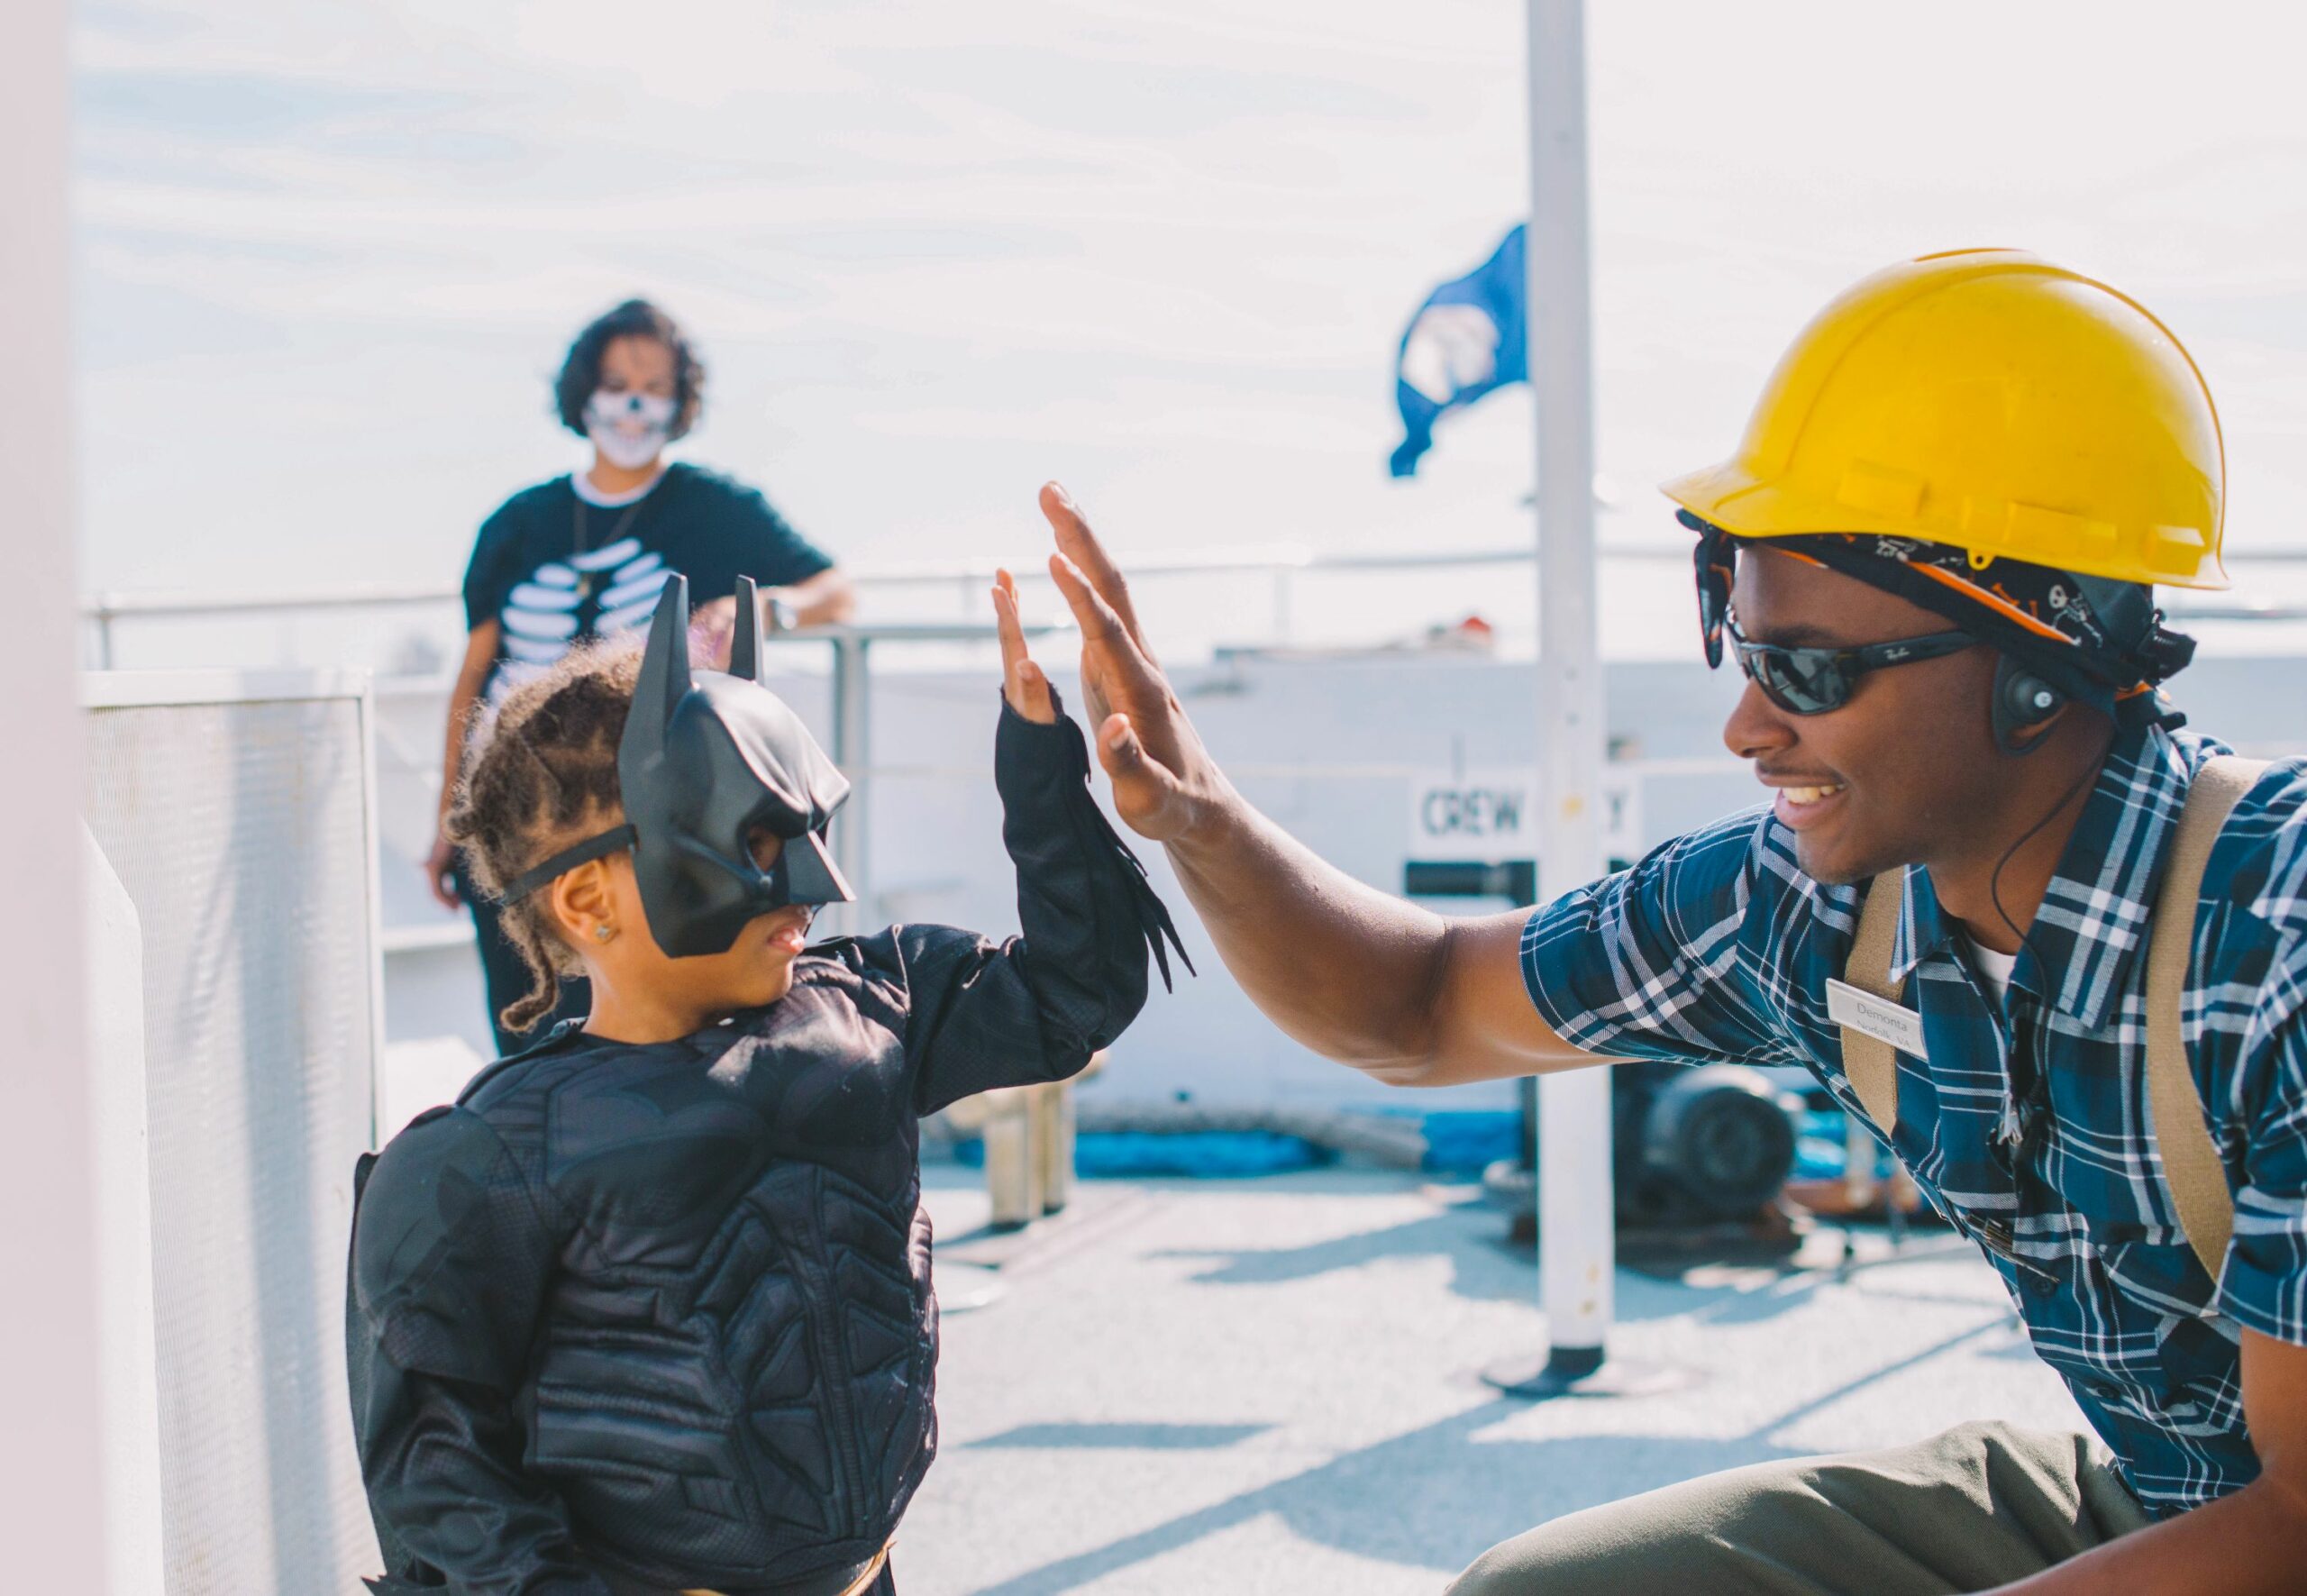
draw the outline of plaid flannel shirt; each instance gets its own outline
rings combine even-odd
[[[2151,729],[2119,736],[2042,903],[2002,1006],[1973,969],[1961,929],[1942,912],[1925,869],[1910,866],[1892,968],[1921,1017],[1928,1063],[1901,1052],[1895,1149],[1933,1205],[1983,1248],[2004,1281],[2038,1353],[2059,1373],[2150,1511],[2165,1517],[2233,1491],[2258,1473],[2241,1406],[2238,1327],[2307,1345],[2307,760],[2273,765],[2238,806],[2210,857],[2182,1011],[2195,1079],[2235,1200],[2235,1232],[2218,1282],[2208,1278],[2180,1228],[2150,1126],[2145,1074],[2147,921],[2190,778],[2217,743]],[[1863,889],[1820,885],[1800,871],[1792,834],[1765,810],[1736,816],[1662,846],[1633,867],[1537,909],[1522,936],[1523,972],[1538,1011],[1567,1040],[1611,1056],[1803,1066],[1856,1112],[1824,988],[1844,973]]]

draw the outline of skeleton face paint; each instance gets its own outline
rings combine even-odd
[[[675,400],[638,391],[616,392],[599,388],[588,399],[585,412],[587,435],[610,463],[623,470],[637,470],[655,459],[668,442],[676,410]]]

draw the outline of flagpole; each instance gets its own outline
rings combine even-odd
[[[1529,0],[1527,26],[1531,211],[1526,243],[1527,367],[1536,405],[1540,843],[1541,899],[1577,888],[1603,873],[1599,816],[1605,728],[1597,634],[1588,167],[1582,0]],[[1608,1070],[1590,1067],[1542,1078],[1536,1148],[1541,1286],[1550,1345],[1543,1363],[1501,1365],[1485,1377],[1510,1392],[1536,1397],[1591,1389],[1604,1368],[1614,1304],[1610,1081]]]

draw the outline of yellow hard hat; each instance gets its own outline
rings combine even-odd
[[[1868,276],[1832,302],[1801,333],[1776,367],[1730,460],[1664,484],[1664,493],[1699,517],[1744,539],[1821,533],[1884,534],[1965,548],[1977,569],[2002,557],[2118,580],[2222,589],[2224,450],[2214,405],[2199,369],[2175,335],[2140,305],[2106,285],[2021,251],[1975,249],[1922,257]]]

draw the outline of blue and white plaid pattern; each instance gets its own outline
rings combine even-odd
[[[1959,928],[1942,913],[1925,870],[1910,866],[1893,965],[1922,1021],[1928,1064],[1900,1053],[1896,1151],[1936,1207],[1983,1248],[2003,1278],[2039,1354],[2060,1373],[2149,1510],[2166,1516],[2233,1491],[2258,1473],[2241,1409],[2238,1327],[2307,1345],[2307,760],[2274,765],[2237,807],[2209,861],[2182,1015],[2193,1065],[2235,1198],[2235,1234],[2216,1286],[2189,1248],[2164,1179],[2148,1116],[2145,1068],[2147,918],[2190,777],[2218,743],[2148,728],[2118,738],[2019,958],[2005,1010],[1973,971]],[[1633,867],[1539,909],[1522,937],[1523,971],[1539,1013],[1564,1037],[1601,1054],[1804,1066],[1856,1112],[1824,988],[1848,961],[1861,890],[1818,884],[1798,869],[1792,834],[1764,810],[1739,815],[1664,845]]]

